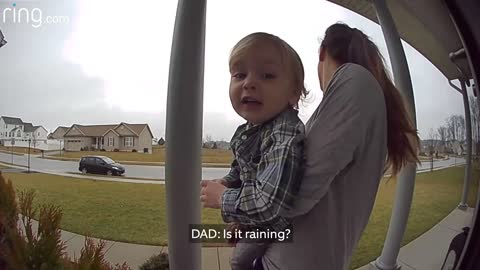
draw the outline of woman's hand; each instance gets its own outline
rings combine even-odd
[[[202,180],[201,183],[201,194],[200,199],[202,203],[203,207],[208,208],[220,209],[222,204],[221,199],[223,192],[227,189],[224,185],[217,181],[206,180]]]

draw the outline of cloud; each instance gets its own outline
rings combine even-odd
[[[131,2],[81,0],[75,1],[63,1],[44,0],[18,2],[17,8],[40,8],[44,16],[63,16],[69,18],[69,22],[62,24],[44,24],[38,29],[27,23],[0,22],[0,26],[9,43],[0,49],[0,115],[19,116],[27,121],[43,125],[49,129],[74,123],[92,124],[126,122],[150,124],[156,136],[164,135],[166,102],[171,43],[177,1],[165,1],[147,0],[138,5]],[[204,98],[204,134],[209,133],[212,137],[229,139],[242,119],[232,110],[228,94],[229,76],[227,63],[230,50],[239,39],[250,32],[265,31],[278,35],[292,45],[298,52],[304,63],[306,74],[305,83],[312,96],[301,110],[300,116],[305,122],[320,102],[322,95],[318,84],[317,69],[319,38],[323,37],[326,27],[338,21],[343,21],[368,33],[377,44],[388,62],[388,55],[380,27],[353,13],[326,1],[267,1],[247,0],[240,5],[233,1],[215,1],[208,4],[207,17]],[[411,46],[405,44],[416,100],[418,126],[421,134],[442,124],[449,114],[463,114],[462,98],[456,91],[451,89],[443,75]],[[0,9],[11,7],[11,3],[1,2]]]

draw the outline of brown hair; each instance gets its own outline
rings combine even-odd
[[[267,33],[261,32],[257,32],[248,35],[241,39],[232,49],[229,59],[229,63],[230,69],[235,62],[236,62],[251,48],[260,40],[266,40],[272,43],[276,47],[278,48],[282,55],[282,62],[284,61],[289,67],[289,69],[293,75],[293,80],[296,92],[300,100],[304,100],[308,94],[304,84],[305,73],[303,64],[297,52],[286,42],[277,36]],[[293,106],[298,110],[298,103]]]
[[[392,176],[396,175],[407,162],[419,162],[417,150],[419,146],[419,138],[403,99],[400,93],[391,80],[386,70],[384,60],[377,46],[362,32],[355,28],[350,28],[347,24],[338,23],[331,26],[327,29],[321,45],[328,53],[332,58],[340,64],[349,63],[354,63],[362,66],[371,72],[377,80],[382,88],[385,100],[387,115],[387,139],[388,155],[386,165],[386,169],[391,167],[392,171]]]

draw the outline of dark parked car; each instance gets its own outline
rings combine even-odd
[[[85,156],[80,159],[79,165],[79,169],[83,174],[90,173],[102,174],[113,175],[121,175],[125,172],[125,168],[120,164],[107,157],[101,156]]]

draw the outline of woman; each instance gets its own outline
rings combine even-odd
[[[283,216],[293,218],[292,243],[272,243],[262,258],[256,260],[256,269],[305,270],[314,269],[337,270],[347,269],[352,254],[369,219],[374,203],[379,183],[386,169],[390,168],[391,174],[395,176],[407,162],[418,162],[417,151],[419,139],[400,94],[387,75],[383,59],[376,45],[363,33],[344,24],[334,24],[328,28],[319,50],[318,74],[321,88],[324,93],[322,101],[306,125],[306,140],[305,151],[306,159],[304,176],[292,209],[279,214]],[[214,207],[221,203],[223,188],[216,183],[208,183],[202,189],[203,202],[206,207]]]
[[[387,167],[394,176],[408,162],[418,162],[417,151],[419,139],[400,94],[388,76],[385,67],[384,61],[376,45],[363,33],[344,24],[334,24],[328,28],[320,47],[318,73],[320,83],[324,96],[321,103],[307,123],[306,128],[306,164],[305,173],[295,206],[287,215],[293,217],[293,242],[288,244],[273,244],[262,258],[261,265],[264,269],[316,269],[339,270],[347,269],[352,254],[369,219],[374,203],[379,183]]]

